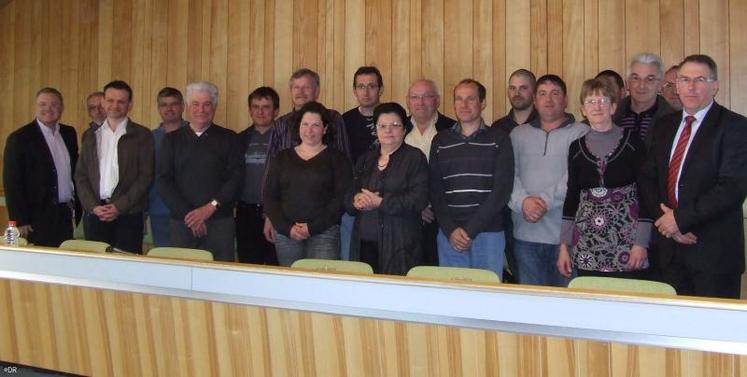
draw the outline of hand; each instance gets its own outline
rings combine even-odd
[[[105,204],[107,205],[102,205],[94,207],[93,214],[97,216],[99,220],[105,222],[109,222],[113,221],[118,217],[119,213],[117,208],[112,204]]]
[[[421,217],[422,221],[429,224],[433,222],[435,219],[435,214],[431,208],[427,207],[421,211]]]
[[[268,242],[275,243],[276,237],[277,234],[275,229],[273,227],[271,221],[269,217],[265,217],[263,232],[265,238]]]
[[[308,223],[296,223],[293,228],[297,228],[299,232],[304,238],[305,239],[310,237],[310,233],[308,227]]]
[[[372,209],[378,208],[383,200],[383,199],[379,194],[378,192],[372,192],[364,188],[361,191],[362,194],[366,195],[369,199],[373,207]]]
[[[190,228],[194,237],[198,238],[203,237],[207,235],[207,227],[205,223],[201,223],[199,224],[194,226]]]
[[[559,249],[559,253],[557,263],[556,261],[556,266],[560,274],[567,278],[570,278],[572,273],[572,264],[568,248],[566,244],[561,244]]]
[[[302,241],[308,238],[308,236],[303,234],[303,230],[299,223],[295,223],[291,228],[290,233],[289,235],[291,239],[298,241]]]
[[[540,220],[544,215],[547,211],[547,206],[543,199],[538,197],[530,196],[523,200],[522,205],[522,209],[523,217],[528,221],[534,223]]]
[[[208,203],[189,212],[187,214],[184,219],[184,223],[190,228],[194,226],[202,224],[212,216],[217,209],[212,205]]]
[[[664,213],[654,224],[662,235],[668,238],[672,238],[675,234],[680,233],[680,231],[675,219],[674,214],[672,209],[663,204],[660,204],[660,208]]]
[[[354,207],[360,211],[369,211],[373,209],[373,204],[369,196],[361,192],[362,193],[357,193],[354,197]]]
[[[690,232],[686,234],[677,233],[672,236],[675,242],[686,245],[692,245],[697,243],[697,236]]]
[[[33,232],[33,229],[31,225],[29,224],[30,225],[25,225],[18,227],[20,237],[24,238],[28,238],[29,233]]]
[[[455,250],[462,252],[468,250],[471,246],[472,240],[464,229],[460,227],[454,229],[451,234],[449,238],[449,242]]]
[[[637,245],[632,245],[630,252],[630,258],[626,266],[628,270],[639,270],[643,265],[647,259],[647,250],[641,246]]]

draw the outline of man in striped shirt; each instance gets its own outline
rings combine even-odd
[[[481,115],[486,106],[486,88],[480,83],[471,79],[464,79],[454,88],[454,104],[457,122],[454,126],[438,133],[433,141],[430,153],[431,185],[431,200],[441,227],[437,239],[440,266],[447,266],[492,269],[500,278],[503,268],[505,241],[503,218],[502,214],[512,191],[514,170],[513,153],[508,135],[502,130],[487,127]]]

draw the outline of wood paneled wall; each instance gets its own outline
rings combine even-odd
[[[723,354],[506,333],[285,310],[50,284],[0,279],[0,335],[0,360],[93,376],[414,376],[468,376],[472,377],[545,376],[568,377],[637,376],[747,377],[747,357]]]
[[[451,88],[462,78],[475,77],[489,88],[486,118],[490,120],[503,115],[507,107],[504,90],[508,73],[523,66],[539,74],[558,73],[569,83],[572,111],[577,112],[577,92],[584,79],[607,67],[624,73],[628,58],[638,51],[658,52],[668,66],[688,54],[702,52],[712,55],[720,66],[721,89],[718,100],[742,113],[747,112],[747,43],[739,23],[747,17],[747,2],[740,0],[466,0],[25,0],[0,2],[0,90],[6,94],[0,101],[0,136],[32,118],[33,93],[46,84],[61,89],[68,101],[64,121],[83,129],[87,121],[82,102],[87,94],[114,78],[127,80],[135,90],[133,119],[149,125],[158,124],[154,95],[165,85],[183,88],[187,82],[202,79],[215,82],[222,91],[217,121],[239,131],[247,125],[246,97],[250,90],[262,84],[276,87],[281,95],[283,111],[289,109],[288,76],[298,67],[307,66],[319,72],[322,78],[322,99],[325,103],[342,111],[353,106],[352,74],[359,65],[374,64],[385,74],[385,100],[403,101],[410,80],[426,76],[439,82],[444,93],[442,109],[451,115]]]

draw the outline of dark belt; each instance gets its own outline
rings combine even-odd
[[[111,202],[113,201],[109,198],[110,199],[102,199],[100,200],[100,204],[105,205],[113,203]]]

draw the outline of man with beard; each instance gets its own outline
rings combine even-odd
[[[509,85],[507,89],[507,96],[511,104],[511,109],[507,115],[495,121],[491,127],[497,127],[509,134],[513,129],[519,125],[531,122],[537,117],[537,113],[533,105],[533,97],[536,84],[536,77],[531,71],[524,69],[518,69],[512,73],[509,79]]]
[[[545,75],[538,80],[534,101],[538,114],[538,118],[527,124],[520,125],[511,132],[510,136],[513,147],[515,170],[511,198],[508,204],[511,210],[514,227],[514,255],[516,259],[515,271],[521,284],[565,286],[568,282],[560,275],[555,266],[559,252],[563,205],[567,188],[567,167],[569,146],[572,142],[586,133],[589,127],[584,124],[576,122],[571,114],[564,113],[567,106],[566,86],[562,79],[555,75]]]
[[[677,74],[680,65],[674,65],[667,70],[665,74],[664,81],[661,88],[661,94],[675,111],[681,111],[683,107],[682,103],[677,92],[676,84]]]

